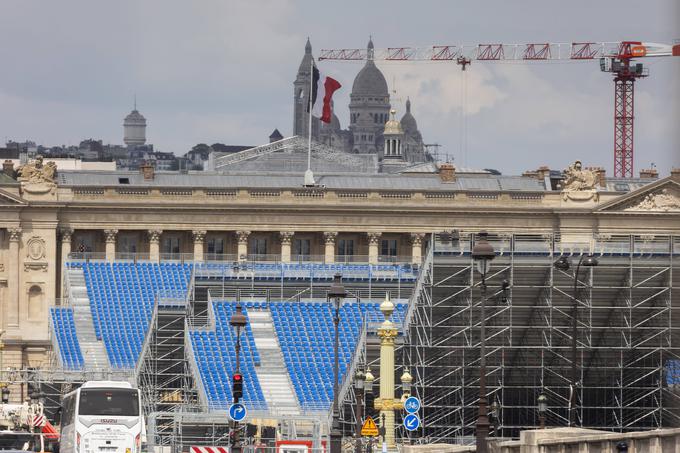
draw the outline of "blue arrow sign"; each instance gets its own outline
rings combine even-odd
[[[414,431],[419,428],[420,424],[420,420],[418,416],[414,414],[408,414],[403,420],[403,424],[405,428],[409,431]]]
[[[229,411],[229,416],[232,420],[237,422],[241,421],[246,418],[247,412],[246,407],[240,403],[235,403],[230,406]]]
[[[404,402],[404,409],[405,409],[407,413],[411,414],[416,413],[418,412],[421,406],[420,402],[418,398],[414,396],[409,396]]]

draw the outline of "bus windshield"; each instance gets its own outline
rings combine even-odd
[[[96,389],[81,389],[78,415],[84,415],[107,416],[140,416],[139,408],[138,391],[135,389]]]

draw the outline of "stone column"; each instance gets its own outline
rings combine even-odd
[[[336,241],[338,233],[336,232],[324,232],[323,234],[325,246],[325,263],[335,263],[335,249]]]
[[[151,229],[153,230],[148,230],[149,246],[149,257],[151,261],[158,262],[160,258],[160,237],[162,233],[162,230],[155,230]]]
[[[193,230],[192,233],[193,242],[194,246],[193,251],[193,261],[204,261],[204,247],[205,239],[207,232],[204,230]]]
[[[411,233],[410,238],[411,243],[412,247],[412,258],[411,262],[414,264],[421,264],[422,260],[422,246],[424,237],[424,233]]]
[[[111,262],[115,261],[116,245],[116,241],[118,230],[116,229],[108,229],[104,231],[106,247],[105,252],[106,250],[106,260]]]
[[[382,233],[378,232],[371,232],[367,234],[369,243],[368,260],[370,264],[377,264],[379,255],[379,248],[380,240]]]
[[[281,262],[288,263],[291,261],[291,247],[292,239],[295,233],[291,231],[280,231],[279,235],[281,243]]]
[[[20,265],[20,253],[19,253],[21,237],[21,228],[8,228],[9,241],[8,270],[8,279],[7,283],[8,293],[7,314],[6,318],[8,327],[19,327],[19,309],[20,303],[19,299],[20,275],[19,271]]]
[[[61,251],[62,263],[61,268],[64,269],[64,263],[67,261],[72,250],[72,238],[74,230],[70,228],[61,228],[59,231],[61,239]]]
[[[238,241],[237,254],[237,258],[239,261],[243,261],[247,260],[248,250],[248,239],[251,232],[249,231],[241,230],[236,232]]]

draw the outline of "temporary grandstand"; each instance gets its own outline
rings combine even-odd
[[[69,261],[65,275],[68,298],[50,312],[55,357],[70,385],[94,370],[127,373],[140,384],[151,426],[149,443],[182,449],[189,445],[215,445],[225,434],[225,411],[232,400],[230,379],[235,367],[235,334],[228,320],[239,302],[249,321],[242,338],[241,366],[246,378],[244,398],[251,420],[273,420],[291,436],[318,436],[327,430],[332,394],[332,308],[325,295],[334,275],[340,273],[349,293],[342,307],[340,363],[344,427],[348,436],[354,431],[352,376],[358,364],[368,365],[378,374],[376,324],[383,319],[377,307],[388,291],[398,307],[393,318],[402,329],[397,353],[398,375],[406,365],[414,376],[414,391],[423,401],[423,429],[414,437],[431,441],[464,441],[473,435],[477,411],[480,349],[480,282],[470,255],[475,234],[454,231],[433,235],[423,265],[338,263],[220,262]],[[537,397],[542,392],[549,398],[548,426],[566,426],[568,415],[573,273],[556,269],[553,264],[561,255],[574,259],[592,251],[600,265],[580,271],[578,282],[578,361],[581,381],[577,389],[578,423],[585,427],[624,431],[676,426],[680,418],[678,397],[674,391],[679,353],[677,310],[680,305],[680,237],[596,236],[588,243],[565,243],[556,235],[495,235],[489,238],[496,252],[487,282],[487,391],[493,410],[494,436],[508,438],[537,425]],[[503,279],[511,283],[507,294],[500,289]]]
[[[62,367],[85,375],[92,369],[130,372],[143,391],[145,407],[152,423],[151,442],[159,445],[211,444],[216,438],[202,436],[207,427],[226,420],[224,414],[232,401],[231,376],[235,369],[235,334],[228,321],[239,302],[249,322],[241,337],[241,369],[246,377],[243,400],[253,418],[279,421],[283,425],[300,422],[289,431],[312,436],[327,430],[332,398],[333,329],[331,304],[326,300],[326,292],[335,274],[342,274],[349,294],[341,309],[340,342],[340,375],[345,377],[341,394],[351,400],[349,380],[357,361],[366,357],[367,338],[373,335],[375,325],[384,318],[377,308],[387,292],[398,305],[392,319],[402,326],[419,270],[411,264],[317,264],[313,263],[231,262],[162,263],[138,262],[71,261],[67,264],[66,285],[69,298],[51,311],[55,355]],[[347,410],[348,433],[354,422]],[[185,426],[177,430],[178,419]],[[100,349],[101,355],[91,353]]]
[[[566,426],[568,417],[571,351],[573,271],[560,271],[553,264],[561,255],[577,261],[582,254],[592,252],[599,261],[598,267],[582,268],[578,278],[577,308],[577,364],[580,378],[577,388],[577,422],[579,426],[617,431],[628,431],[677,426],[680,419],[678,395],[675,391],[680,344],[680,238],[666,236],[602,235],[580,245],[561,242],[559,235],[491,235],[490,241],[497,252],[487,279],[488,291],[486,313],[486,385],[492,413],[492,427],[497,437],[516,437],[520,430],[538,426],[537,398],[542,392],[549,400],[546,426]],[[408,353],[417,389],[424,402],[422,435],[434,440],[458,440],[473,437],[479,399],[480,323],[481,283],[470,256],[475,236],[455,231],[435,236],[421,272],[415,297],[417,308],[411,323]],[[511,284],[506,294],[501,290],[503,279]]]

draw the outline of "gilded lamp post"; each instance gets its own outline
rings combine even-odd
[[[394,450],[396,447],[395,436],[395,411],[403,409],[403,402],[399,399],[395,399],[395,340],[398,334],[398,330],[396,326],[390,319],[395,307],[387,293],[385,300],[380,304],[380,309],[383,314],[385,319],[377,330],[377,334],[380,339],[380,391],[379,398],[375,398],[374,408],[380,410],[380,419],[384,421],[385,437],[385,441],[389,450]]]

